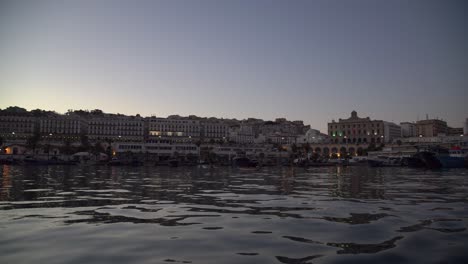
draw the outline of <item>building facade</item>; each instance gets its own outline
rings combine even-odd
[[[201,122],[201,137],[205,140],[203,141],[218,140],[228,141],[230,129],[229,125],[222,120],[205,120]]]
[[[401,136],[401,127],[392,122],[390,122],[384,121],[384,141],[387,143],[389,143],[393,141],[393,139],[400,138]]]
[[[401,132],[401,137],[413,137],[417,136],[417,130],[416,125],[415,123],[407,122],[402,122],[401,124],[400,122]]]
[[[333,143],[340,143],[344,144],[349,143],[353,144],[360,143],[383,143],[392,140],[392,138],[387,139],[385,136],[385,122],[381,120],[371,120],[369,117],[363,118],[358,117],[357,112],[352,110],[350,118],[346,119],[341,119],[337,122],[333,120],[331,123],[328,123],[328,135],[331,139]],[[393,132],[386,136],[393,136]]]
[[[238,127],[231,127],[230,130],[229,137],[229,141],[232,142],[241,144],[245,144],[254,143],[255,137],[254,131],[252,126],[246,125],[241,125]]]
[[[330,138],[326,135],[319,132],[321,131],[315,129],[309,129],[305,134],[298,137],[297,139],[297,143],[301,144],[310,143],[310,144],[327,143],[329,139]]]
[[[187,119],[177,118],[163,118],[151,117],[147,119],[148,125],[148,133],[149,139],[154,138],[160,138],[167,137],[171,138],[175,137],[188,138],[193,138],[195,139],[200,137],[200,121],[198,120]]]
[[[6,116],[0,116],[0,136],[6,140],[24,140],[32,136],[36,130],[38,125],[38,119],[33,117],[27,116],[20,116],[8,115]]]
[[[75,141],[80,140],[81,135],[87,135],[88,129],[88,122],[83,118],[77,115],[50,115],[40,119],[39,124],[39,132],[41,135],[49,140],[51,139],[58,140],[70,140]]]
[[[450,127],[448,127],[448,130],[447,135],[450,136],[457,136],[464,135],[464,132],[463,127],[456,128]]]
[[[108,115],[89,119],[88,127],[88,134],[89,140],[94,141],[117,141],[138,142],[142,142],[144,139],[144,119],[140,117],[126,116],[120,116]]]
[[[428,119],[426,120],[421,120],[416,123],[417,129],[417,134],[418,136],[427,137],[435,137],[439,135],[444,135],[448,134],[448,127],[446,122],[442,120],[434,119]]]

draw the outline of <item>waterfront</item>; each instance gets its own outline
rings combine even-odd
[[[333,167],[304,169],[300,168],[274,167],[258,170],[239,170],[226,167],[209,169],[153,167],[59,166],[5,166],[1,167],[0,192],[0,263],[284,263],[468,263],[465,245],[468,241],[468,169],[431,171],[406,168]]]

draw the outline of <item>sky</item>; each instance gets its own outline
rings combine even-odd
[[[314,128],[326,131],[327,123],[333,119],[348,118],[353,109],[361,116],[396,122],[414,121],[426,118],[442,118],[452,126],[461,127],[468,113],[468,1],[452,0],[340,0],[275,1],[271,0],[147,0],[18,1],[0,0],[0,108],[20,106],[30,110],[37,108],[65,113],[69,109],[99,109],[113,113],[165,116],[174,114],[243,119],[253,117],[267,120],[282,117],[292,120],[302,120]]]

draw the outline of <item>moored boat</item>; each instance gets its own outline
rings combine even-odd
[[[238,157],[233,159],[233,165],[237,167],[242,167],[246,168],[250,167],[255,167],[259,164],[258,163],[256,160],[252,160],[246,157]]]

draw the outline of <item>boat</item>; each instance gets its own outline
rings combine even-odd
[[[351,157],[351,158],[347,160],[345,164],[348,166],[366,166],[368,163],[368,158],[366,157]]]
[[[441,164],[443,168],[462,168],[466,166],[467,155],[468,154],[461,149],[462,148],[455,147],[449,150],[441,151],[440,151],[436,154],[436,158],[438,159]]]
[[[237,167],[250,168],[259,166],[258,165],[258,161],[249,159],[250,158],[244,157],[237,157],[233,159],[233,165]]]
[[[52,158],[46,160],[40,159],[36,159],[35,157],[31,156],[27,156],[23,159],[23,163],[26,165],[76,165],[76,162],[72,161],[65,161],[60,159],[56,157],[52,157]]]
[[[343,159],[338,159],[340,158],[335,159],[331,158],[333,159],[330,159],[326,162],[334,165],[341,165],[345,163],[345,160]]]
[[[376,156],[378,157],[369,158],[367,161],[368,165],[372,167],[401,167],[403,163],[402,162],[403,157],[397,157],[399,156],[394,157],[382,156]]]
[[[293,165],[301,167],[307,167],[308,165],[308,159],[306,158],[297,158],[293,160]]]

